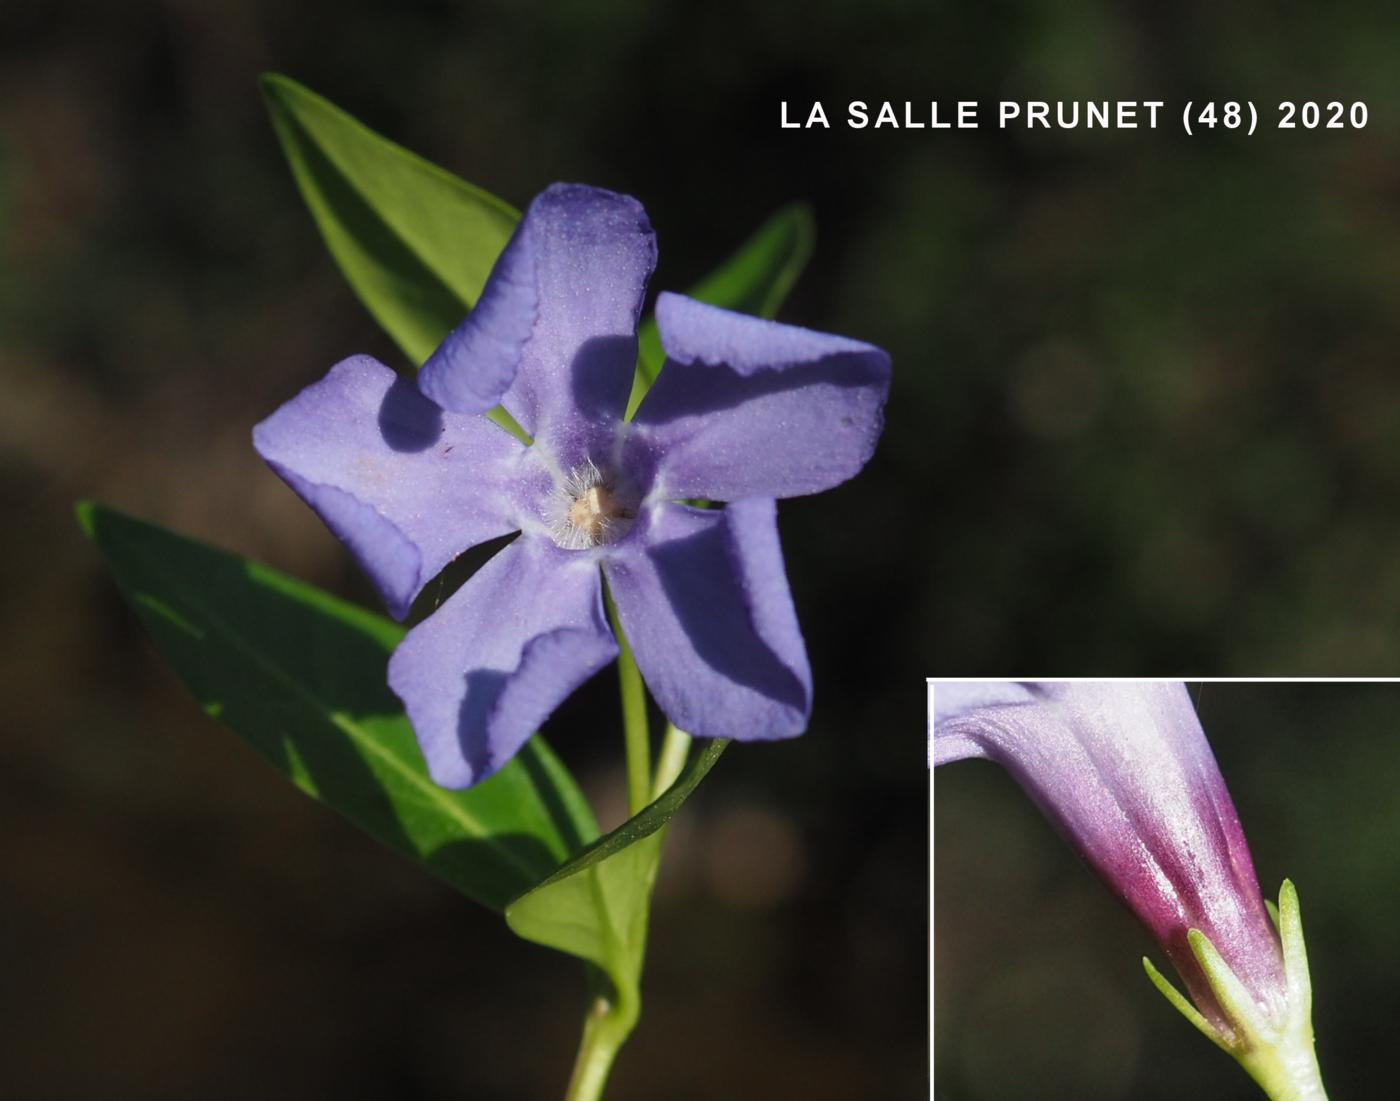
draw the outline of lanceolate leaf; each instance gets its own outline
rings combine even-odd
[[[370,311],[415,365],[420,365],[476,301],[490,271],[520,217],[507,203],[383,138],[318,95],[287,77],[268,73],[261,81],[276,130],[299,186],[338,265]]]
[[[389,141],[299,83],[279,74],[266,74],[261,80],[274,125],[301,191],[332,254],[358,296],[413,363],[419,366],[475,303],[494,264],[521,215],[508,203]],[[805,204],[792,204],[777,211],[726,262],[690,290],[691,296],[711,304],[772,318],[811,255],[816,234],[811,211]],[[639,369],[630,407],[635,408],[660,369],[664,358],[654,320],[648,318],[639,329]]]
[[[599,966],[619,987],[636,985],[645,938],[650,893],[667,823],[716,762],[728,742],[710,741],[692,758],[673,785],[640,813],[581,852],[542,883],[506,908],[506,921],[520,937],[581,957]]]
[[[804,203],[793,203],[778,210],[723,264],[687,292],[689,296],[710,304],[768,318],[773,318],[811,256],[815,241],[815,224],[810,208]],[[648,317],[639,330],[641,366],[647,384],[654,380],[661,368],[664,357],[655,320]]]
[[[498,775],[465,792],[451,792],[432,784],[402,709],[385,684],[385,661],[403,632],[398,625],[262,565],[192,541],[90,502],[78,505],[79,522],[107,558],[122,591],[175,671],[207,712],[229,726],[302,789],[473,898],[497,910],[550,875],[562,861],[598,836],[590,809],[565,768],[537,735]]]

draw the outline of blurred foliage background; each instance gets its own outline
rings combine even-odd
[[[688,286],[783,201],[808,199],[819,222],[818,253],[781,317],[883,344],[897,371],[882,448],[859,481],[781,510],[786,554],[819,685],[812,731],[797,743],[730,752],[672,834],[654,922],[645,1022],[619,1064],[614,1096],[695,1098],[923,1096],[927,1083],[927,894],[922,677],[927,674],[1400,673],[1400,393],[1393,378],[1400,302],[1400,20],[1390,7],[1289,11],[1261,3],[1177,8],[1003,0],[963,8],[908,0],[707,4],[266,0],[8,0],[0,9],[0,492],[8,516],[0,666],[8,707],[0,755],[3,910],[0,1071],[14,1096],[554,1096],[571,1060],[583,988],[571,964],[513,941],[503,928],[296,794],[188,701],[128,616],[68,511],[85,494],[374,603],[345,553],[250,451],[250,425],[349,352],[400,362],[336,273],[287,174],[254,83],[260,70],[287,71],[386,134],[519,205],[552,179],[584,180],[640,196],[661,238],[656,288]],[[1021,874],[1047,892],[1068,860],[999,778],[967,765],[940,799],[942,893],[983,909],[940,912],[939,1076],[951,1097],[1045,1096],[1043,996],[1058,1028],[1140,1021],[1118,1031],[1120,1072],[1076,1085],[1079,1097],[1165,1096],[1174,1073],[1221,1097],[1236,1073],[1144,990],[1126,921],[1109,907],[1101,937],[1065,908],[1056,948],[1127,943],[1074,972],[1041,955],[993,988],[968,937],[996,933]],[[1297,743],[1262,735],[1228,768],[1271,891],[1283,872],[1298,878],[1323,985],[1348,973],[1324,955],[1328,924],[1388,913],[1394,836],[1345,785],[1381,785],[1391,736],[1380,711],[1353,773],[1320,755],[1340,734],[1331,715]],[[1367,101],[1364,132],[1146,132],[780,131],[778,103],[816,99],[837,118],[846,100],[1253,99],[1269,122],[1279,99]],[[553,742],[601,798],[619,804],[613,684],[603,676],[552,721]],[[1319,995],[1322,1027],[1339,1038],[1393,986],[1396,958],[1349,926],[1331,932],[1339,951],[1389,965]],[[1365,843],[1365,864],[1302,860],[1345,820]],[[1277,800],[1307,781],[1320,833]],[[960,833],[991,848],[980,863],[950,846]],[[1081,980],[1116,992],[1075,1002]],[[1384,1048],[1356,1041],[1357,1067]]]

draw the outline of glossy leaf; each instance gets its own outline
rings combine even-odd
[[[793,203],[782,208],[773,215],[723,264],[687,292],[689,296],[710,304],[767,318],[773,318],[811,256],[815,242],[815,222],[810,208],[804,203]],[[643,392],[660,371],[664,356],[654,318],[648,318],[639,329],[639,341]],[[639,401],[641,395],[634,391],[634,398]]]
[[[665,826],[717,761],[728,742],[709,741],[692,758],[671,787],[637,815],[584,850],[543,882],[507,907],[506,919],[512,930],[524,938],[580,957],[600,967],[618,987],[634,988],[639,975],[652,885],[655,877]]]
[[[335,260],[364,304],[417,367],[474,305],[493,265],[521,216],[509,204],[380,136],[320,96],[285,76],[267,73],[261,82],[275,128],[301,191]]]
[[[120,588],[173,668],[207,712],[229,726],[298,786],[477,901],[498,909],[548,876],[568,857],[598,836],[592,813],[567,771],[538,736],[494,778],[460,793],[439,788],[429,779],[411,729],[385,681],[385,661],[402,634],[400,626],[260,564],[187,539],[87,501],[78,506],[78,521],[108,560]]]

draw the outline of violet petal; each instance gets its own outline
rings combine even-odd
[[[603,564],[621,623],[645,682],[667,717],[678,727],[696,736],[753,740],[794,736],[805,730],[811,706],[811,673],[786,578],[777,533],[774,501],[753,499],[711,511],[665,502],[648,511],[644,536],[619,543]]]
[[[538,309],[530,339],[523,344],[516,379],[501,401],[507,410],[566,472],[591,457],[603,461],[600,449],[609,451],[630,392],[637,356],[636,328],[647,282],[656,263],[656,241],[642,206],[630,197],[582,185],[554,184],[532,201],[519,232],[537,281]]]
[[[1018,682],[939,682],[931,691],[934,738],[930,759],[935,766],[972,758],[985,758],[989,756],[985,737],[979,734],[977,725],[952,725],[950,720],[996,706],[1034,705],[1040,700],[1034,684]]]
[[[597,564],[587,557],[560,550],[547,540],[526,534],[502,550],[426,620],[410,631],[389,659],[389,685],[403,701],[433,779],[443,787],[460,788],[479,782],[507,762],[547,717],[576,687],[618,656],[618,647],[604,616]]]
[[[456,326],[426,361],[417,377],[420,390],[442,408],[461,413],[482,413],[497,405],[516,379],[526,344],[534,330],[540,304],[536,270],[537,251],[528,240],[535,225],[528,216],[517,228],[497,260],[477,302],[465,319]]]
[[[631,449],[655,467],[654,492],[672,498],[702,498],[731,501],[749,497],[788,497],[826,490],[854,476],[871,456],[883,424],[883,407],[889,387],[890,360],[882,350],[861,342],[731,312],[665,292],[658,299],[656,314],[667,362],[634,417]]]
[[[483,541],[518,530],[510,503],[511,471],[525,449],[507,433],[483,418],[441,411],[392,370],[369,356],[355,356],[336,364],[323,379],[308,386],[253,429],[254,447],[261,456],[350,548],[396,618],[402,618],[423,586],[460,552]]]

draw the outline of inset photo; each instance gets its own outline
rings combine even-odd
[[[1179,681],[1114,679],[1045,681],[930,680],[928,693],[933,887],[931,965],[934,1098],[1074,1098],[1090,1101],[1195,1097],[1288,1101],[1364,1095],[1385,1070],[1388,1023],[1400,1013],[1400,941],[1395,916],[1400,897],[1400,807],[1394,795],[1400,764],[1400,683],[1348,681]]]

